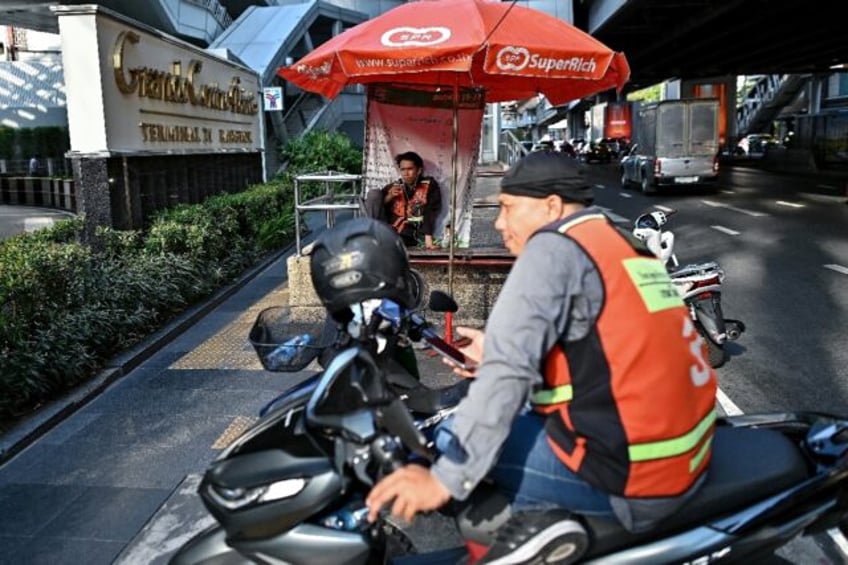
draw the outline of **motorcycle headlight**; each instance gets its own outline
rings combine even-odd
[[[237,488],[233,489],[210,485],[207,492],[216,504],[229,510],[237,510],[253,504],[258,504],[291,497],[302,491],[306,484],[306,480],[301,478],[278,481],[270,484],[252,488]]]

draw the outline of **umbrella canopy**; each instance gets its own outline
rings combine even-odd
[[[542,93],[554,104],[560,104],[615,87],[620,89],[629,78],[630,70],[624,55],[613,51],[589,35],[566,22],[539,11],[506,2],[478,0],[422,0],[404,4],[362,23],[327,41],[293,65],[279,70],[281,76],[303,89],[333,98],[348,84],[387,83],[471,87],[484,88],[488,102],[522,99]]]

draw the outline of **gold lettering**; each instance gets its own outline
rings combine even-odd
[[[192,58],[189,62],[184,76],[182,72],[182,62],[178,60],[171,62],[170,71],[161,70],[145,67],[126,68],[125,51],[127,43],[138,44],[141,36],[132,31],[123,31],[117,36],[112,55],[113,70],[117,87],[123,94],[132,94],[137,92],[138,97],[203,107],[214,110],[231,112],[246,115],[255,115],[260,110],[256,92],[249,92],[241,87],[241,79],[237,76],[233,76],[226,92],[217,83],[199,84],[199,75],[203,66],[201,61]]]
[[[222,128],[219,132],[219,143],[227,143],[250,144],[252,143],[252,132],[241,130],[224,130]]]
[[[198,105],[198,97],[195,88],[195,76],[200,73],[203,64],[197,60],[191,60],[188,66],[186,81],[187,83],[187,91],[189,102],[193,105]]]
[[[135,44],[140,40],[139,35],[131,31],[123,31],[118,35],[113,52],[113,68],[116,84],[118,88],[122,93],[129,94],[135,91],[137,84],[137,80],[132,72],[130,82],[126,81],[124,73],[124,49],[127,42]]]
[[[171,125],[141,122],[142,141],[159,142],[182,143],[198,143],[202,141],[201,137],[203,133],[200,128],[195,126]]]
[[[213,143],[213,129],[204,127],[145,122],[140,122],[139,126],[141,133],[142,141],[154,143],[160,142],[167,143]],[[249,145],[253,143],[252,131],[248,130],[224,129],[218,129],[218,142],[222,144],[232,144]]]

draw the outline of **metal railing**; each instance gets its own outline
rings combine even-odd
[[[500,135],[498,154],[498,161],[510,166],[529,153],[529,151],[519,139],[513,134],[511,130],[501,130]]]
[[[216,0],[182,0],[184,1],[204,8],[211,13],[216,20],[222,27],[224,29],[228,28],[233,22],[232,18],[224,7]]]
[[[758,133],[773,119],[774,115],[798,93],[808,79],[808,75],[763,75],[750,89],[737,109],[737,131],[740,136],[749,133]]]

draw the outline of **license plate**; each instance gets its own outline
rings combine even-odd
[[[684,176],[682,177],[676,177],[675,182],[681,184],[687,184],[694,183],[698,182],[698,177],[696,176]]]

